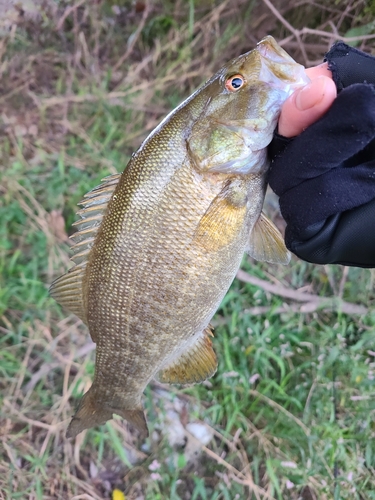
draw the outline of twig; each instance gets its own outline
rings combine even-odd
[[[313,393],[317,385],[317,379],[315,378],[312,385],[311,385],[306,401],[303,416],[306,417],[309,410],[310,402],[312,398]]]
[[[61,367],[61,361],[56,361],[51,363],[43,364],[42,366],[31,378],[24,388],[24,392],[26,393],[33,390],[36,384],[48,373],[57,368]],[[95,344],[90,342],[86,344],[76,352],[73,358],[67,357],[66,360],[66,364],[68,364],[72,361],[78,358],[82,357],[86,355],[90,352],[96,348]]]
[[[250,478],[238,470],[225,460],[214,452],[205,446],[206,445],[201,444],[202,451],[203,451],[218,463],[223,466],[229,471],[233,474],[234,478],[238,479],[241,484],[245,484],[249,487],[255,490],[265,498],[271,500],[275,500],[273,496],[269,495],[266,490],[258,486],[250,480]],[[185,431],[191,439],[198,441],[195,437],[187,431]]]
[[[0,96],[0,103],[1,103],[9,101],[12,96],[17,94],[30,85],[30,79],[22,84],[8,92],[7,94]]]
[[[248,476],[250,481],[250,485],[246,484],[249,488],[250,489],[252,484],[254,484],[254,481],[251,468],[251,463],[250,465],[248,454],[241,442],[239,439],[239,453],[242,458],[243,463],[247,464],[244,467],[241,472],[245,473],[246,470],[246,475]],[[256,498],[256,500],[261,500],[259,493],[256,489],[254,489],[249,493],[253,492]],[[233,478],[236,482],[239,479],[233,477]]]
[[[300,31],[295,29],[281,14],[273,5],[270,1],[271,0],[262,0],[265,4],[271,11],[282,23],[289,31],[293,33],[297,40],[303,57],[305,62],[305,64],[307,64],[309,60],[303,43],[300,37],[301,34]]]
[[[130,43],[125,53],[117,62],[113,68],[112,72],[116,72],[119,68],[129,56],[131,53],[138,39],[140,34],[142,31],[144,27],[149,13],[151,9],[150,8],[150,2],[146,2],[146,5],[143,13],[142,18],[135,32],[132,36],[131,42]]]
[[[310,429],[299,419],[283,407],[268,397],[262,394],[256,390],[251,389],[250,388],[249,393],[254,396],[261,399],[266,402],[271,406],[277,409],[278,411],[283,413],[289,418],[297,423],[305,433],[308,437],[310,434]]]
[[[72,497],[71,500],[102,500],[103,498],[100,494],[100,497],[96,492],[93,486],[90,485],[88,481],[80,479],[73,474],[72,473],[69,477],[71,481],[81,488],[82,490],[88,492]]]
[[[333,275],[332,268],[328,265],[324,265],[324,270],[326,274],[327,278],[331,288],[334,295],[337,295],[337,293],[335,281]]]
[[[30,97],[32,97],[37,106],[45,109],[49,107],[69,103],[77,103],[94,102],[121,98],[126,97],[137,92],[151,87],[155,88],[156,83],[154,81],[145,81],[138,85],[135,85],[131,88],[125,91],[118,91],[100,95],[87,94],[81,95],[67,95],[42,99],[39,99],[36,95],[31,92],[29,92]],[[158,80],[158,85],[161,86],[168,82],[176,80],[176,75],[170,74]],[[201,71],[198,70],[188,72],[183,76],[187,79],[201,75]]]
[[[341,40],[347,43],[351,42],[360,41],[370,40],[375,38],[375,34],[355,36],[353,37],[348,37],[342,36],[338,33],[334,33],[326,31],[308,28],[309,27],[305,27],[299,30],[295,28],[288,22],[271,2],[270,0],[263,0],[263,2],[280,22],[290,31],[297,40],[298,46],[300,49],[306,65],[310,62],[306,52],[305,45],[301,40],[301,36],[305,34],[310,34],[330,39],[331,40]]]
[[[16,470],[19,470],[20,468],[14,455],[14,451],[12,449],[7,443],[4,438],[3,440],[2,438],[2,445],[4,449],[7,453],[9,459],[13,466]]]
[[[57,31],[61,30],[66,18],[73,12],[87,1],[85,0],[79,0],[76,4],[67,8],[66,9],[64,13],[58,22],[56,28]]]
[[[304,27],[303,29],[299,30],[299,34],[313,34],[318,36],[327,38],[331,38],[335,40],[341,40],[347,43],[350,42],[359,41],[363,41],[373,39],[375,38],[375,34],[368,35],[364,35],[352,37],[346,37],[338,35],[328,32]]]
[[[319,309],[326,312],[330,312],[333,310],[331,306],[326,307],[322,306],[321,307],[315,302],[307,302],[301,306],[297,304],[285,304],[282,306],[274,308],[273,306],[257,306],[246,308],[243,312],[243,314],[247,314],[251,316],[257,316],[261,315],[266,314],[272,311],[273,314],[298,313],[303,314],[307,314],[315,311]],[[214,327],[222,324],[226,324],[226,320],[221,321],[217,319],[212,322]]]
[[[27,350],[18,373],[17,381],[15,389],[8,392],[12,393],[15,400],[19,399],[20,394],[20,390],[26,374],[30,357],[33,347],[32,343],[29,343]]]
[[[42,422],[36,420],[30,419],[26,417],[13,406],[11,404],[6,398],[3,402],[4,406],[7,406],[14,415],[16,415],[19,420],[28,424],[31,426],[34,426],[40,428],[45,429],[54,434],[59,428],[67,424],[65,423],[67,422],[61,422],[54,424],[46,424]]]
[[[343,272],[342,277],[340,281],[338,293],[338,297],[341,299],[343,295],[344,289],[348,274],[349,270],[349,268],[348,266],[344,266],[343,268]]]
[[[369,311],[365,306],[349,303],[344,301],[338,297],[320,297],[317,295],[301,292],[270,283],[270,282],[260,279],[250,275],[242,270],[237,271],[237,279],[244,282],[252,284],[261,288],[266,291],[279,296],[291,299],[295,301],[309,303],[311,306],[310,310],[325,308],[329,308],[331,310],[339,310],[346,314],[355,314],[364,315]],[[304,312],[306,312],[306,307],[304,307]]]
[[[271,0],[262,0],[265,4],[271,11],[275,16],[288,30],[294,34],[297,33],[298,30],[295,29],[281,14],[276,8],[270,1]]]

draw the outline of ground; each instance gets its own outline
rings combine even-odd
[[[170,388],[153,382],[143,398],[151,434],[146,440],[119,418],[79,435],[75,440],[65,439],[65,430],[82,393],[90,386],[94,368],[94,348],[83,322],[65,312],[48,296],[48,283],[68,269],[72,229],[78,201],[106,175],[123,170],[133,151],[162,118],[226,61],[254,47],[265,34],[272,34],[293,57],[306,66],[317,64],[335,40],[343,37],[370,53],[375,53],[374,24],[375,3],[362,0],[300,1],[287,9],[281,0],[97,1],[81,0],[1,2],[0,41],[0,385],[0,499],[120,499],[122,491],[128,500],[267,499],[375,499],[374,382],[375,377],[374,308],[374,274],[372,270],[307,264],[294,258],[288,267],[257,263],[246,257],[236,279],[213,320],[219,367],[217,374],[205,384],[188,388]],[[274,196],[270,195],[265,209],[283,229]]]

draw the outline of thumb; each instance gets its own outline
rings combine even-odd
[[[283,106],[279,121],[278,130],[279,134],[285,137],[293,137],[299,134],[309,126],[320,118],[329,108],[336,97],[337,93],[336,87],[332,79],[327,76],[318,76],[307,85],[301,89],[296,90]]]

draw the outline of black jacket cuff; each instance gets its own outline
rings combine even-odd
[[[346,44],[342,40],[333,45],[329,52],[326,55],[324,61],[328,61],[328,68],[331,70],[338,92],[347,87],[355,83],[375,83],[375,58]]]
[[[312,225],[303,232],[299,232],[298,236],[293,234],[291,228],[287,226],[285,238],[287,247],[300,258],[306,261],[321,264],[339,264],[367,268],[373,268],[375,264],[375,200],[349,211],[334,215],[319,223]]]

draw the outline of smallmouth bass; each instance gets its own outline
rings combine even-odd
[[[251,51],[229,62],[198,90],[167,116],[147,138],[132,157],[123,173],[106,177],[101,185],[89,192],[81,203],[80,220],[74,224],[78,230],[72,237],[75,241],[73,260],[75,266],[51,285],[51,295],[62,305],[84,321],[96,346],[96,366],[93,384],[83,397],[67,431],[67,437],[74,437],[83,430],[105,422],[118,413],[141,431],[147,433],[147,425],[141,401],[145,387],[155,375],[164,383],[189,384],[201,382],[216,373],[217,361],[212,347],[210,321],[233,280],[245,251],[260,261],[288,263],[289,256],[280,233],[262,213],[268,166],[266,149],[272,138],[283,102],[295,89],[308,83],[303,66],[299,65],[270,37],[266,37]]]

